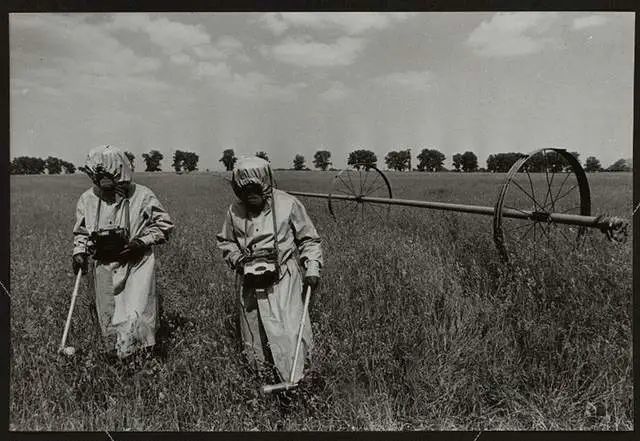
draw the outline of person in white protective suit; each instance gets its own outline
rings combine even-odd
[[[97,315],[107,353],[122,359],[143,348],[151,349],[156,343],[155,336],[159,326],[159,300],[156,295],[155,278],[155,258],[152,246],[166,242],[174,226],[170,218],[152,191],[143,185],[133,183],[130,162],[123,151],[111,146],[93,148],[88,154],[84,170],[91,179],[94,185],[80,196],[77,205],[74,229],[73,270],[87,272],[91,255]]]
[[[313,292],[319,283],[320,269],[323,263],[321,240],[303,205],[293,196],[283,191],[273,188],[272,173],[269,162],[257,157],[239,158],[232,173],[232,187],[239,200],[229,207],[222,230],[217,236],[217,242],[225,261],[236,273],[236,286],[240,309],[240,329],[246,356],[253,367],[260,370],[272,364],[281,380],[289,378],[303,307],[303,288],[310,286]],[[303,376],[305,358],[308,359],[313,342],[310,322],[308,314],[303,329],[303,345],[295,367],[294,382],[299,381]],[[247,274],[252,263],[260,259],[276,267],[273,275],[269,273],[261,277]]]

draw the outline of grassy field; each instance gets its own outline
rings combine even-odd
[[[161,344],[167,355],[160,363],[149,362],[138,370],[106,365],[97,359],[97,338],[89,313],[88,285],[83,281],[69,340],[80,351],[74,359],[56,356],[73,285],[70,260],[75,203],[89,183],[85,176],[11,177],[11,372],[10,421],[12,430],[192,430],[633,430],[632,397],[632,243],[611,245],[596,231],[586,248],[575,251],[560,244],[523,255],[509,266],[502,265],[492,243],[491,218],[412,208],[393,207],[388,221],[333,222],[322,200],[302,199],[324,240],[326,262],[320,291],[311,312],[316,341],[313,363],[323,380],[303,392],[291,413],[283,415],[271,397],[259,397],[260,381],[249,374],[239,351],[232,277],[214,244],[228,204],[234,199],[230,187],[219,175],[138,174],[135,180],[152,188],[172,216],[177,227],[171,242],[158,248],[157,284],[165,302]],[[504,175],[389,173],[396,198],[493,205]],[[631,174],[590,174],[594,212],[607,212],[631,219]],[[321,192],[329,190],[333,173],[277,172],[280,188]]]

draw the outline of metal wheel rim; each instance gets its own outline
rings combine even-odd
[[[521,188],[517,183],[516,178],[526,164],[531,162],[536,155],[542,155],[545,165],[544,175],[548,186],[544,201],[540,204],[535,198],[533,204],[544,210],[536,210],[542,212],[552,212],[556,210],[545,210],[549,208],[555,209],[555,202],[564,197],[562,191],[564,183],[560,186],[560,192],[553,193],[553,180],[556,174],[555,170],[550,179],[547,161],[548,152],[554,152],[564,159],[572,169],[567,173],[566,182],[572,173],[575,177],[576,182],[569,192],[576,189],[579,196],[579,206],[573,207],[579,210],[581,215],[591,216],[591,208],[590,191],[586,175],[579,161],[572,155],[564,149],[550,148],[543,148],[530,153],[520,159],[511,167],[503,184],[496,203],[493,222],[494,240],[499,253],[504,260],[508,261],[510,250],[507,242],[503,208],[514,208],[506,206],[505,201],[509,191],[513,191],[513,187],[517,186]],[[573,241],[575,246],[579,246],[581,238],[585,236],[586,227],[578,227],[573,240],[569,235],[562,233],[568,241]],[[545,231],[544,226],[550,227],[548,221],[544,224],[540,221],[528,219],[530,223],[534,224],[533,230],[538,224],[541,230],[547,237],[547,241],[550,241],[549,228]],[[562,226],[551,222],[555,228],[562,228]],[[531,183],[531,177],[527,169],[526,173]],[[530,189],[534,193],[533,182]],[[551,197],[549,201],[549,193]]]
[[[391,208],[389,205],[371,204],[364,201],[345,201],[334,196],[367,197],[378,191],[384,194],[375,197],[385,197],[389,199],[393,197],[390,182],[384,173],[376,167],[368,164],[358,163],[349,168],[342,169],[334,178],[331,190],[328,196],[328,208],[333,218],[337,221],[358,220],[364,220],[367,212],[368,211],[373,213],[382,220],[387,220],[389,216]],[[355,172],[359,174],[361,186],[351,178],[351,174]],[[362,173],[373,173],[373,176],[368,176],[362,177]],[[350,210],[345,210],[345,204],[351,207]]]

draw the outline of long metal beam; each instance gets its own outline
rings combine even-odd
[[[307,197],[351,201],[363,203],[369,203],[426,208],[484,215],[492,216],[496,213],[494,207],[481,206],[412,200],[369,197],[362,197],[356,196],[313,193],[294,191],[287,191],[287,193],[297,196],[302,196]],[[524,219],[540,221],[550,221],[559,224],[563,224],[588,227],[601,228],[607,225],[608,221],[606,218],[559,213],[534,212],[525,210],[503,209],[502,216],[508,218]]]

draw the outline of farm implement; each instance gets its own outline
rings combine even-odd
[[[423,208],[489,216],[493,216],[493,238],[500,255],[507,261],[512,250],[523,248],[525,241],[550,244],[559,238],[580,245],[586,235],[587,229],[599,229],[611,241],[624,243],[628,234],[628,222],[622,218],[606,215],[592,216],[591,211],[591,198],[589,186],[585,172],[577,159],[564,149],[545,148],[524,155],[511,167],[501,188],[494,206],[467,205],[450,203],[402,199],[394,199],[389,181],[382,171],[370,164],[355,164],[353,168],[342,170],[335,176],[330,193],[325,194],[286,190],[290,194],[298,196],[327,199],[330,212],[335,219],[377,218],[385,220],[392,205]]]

